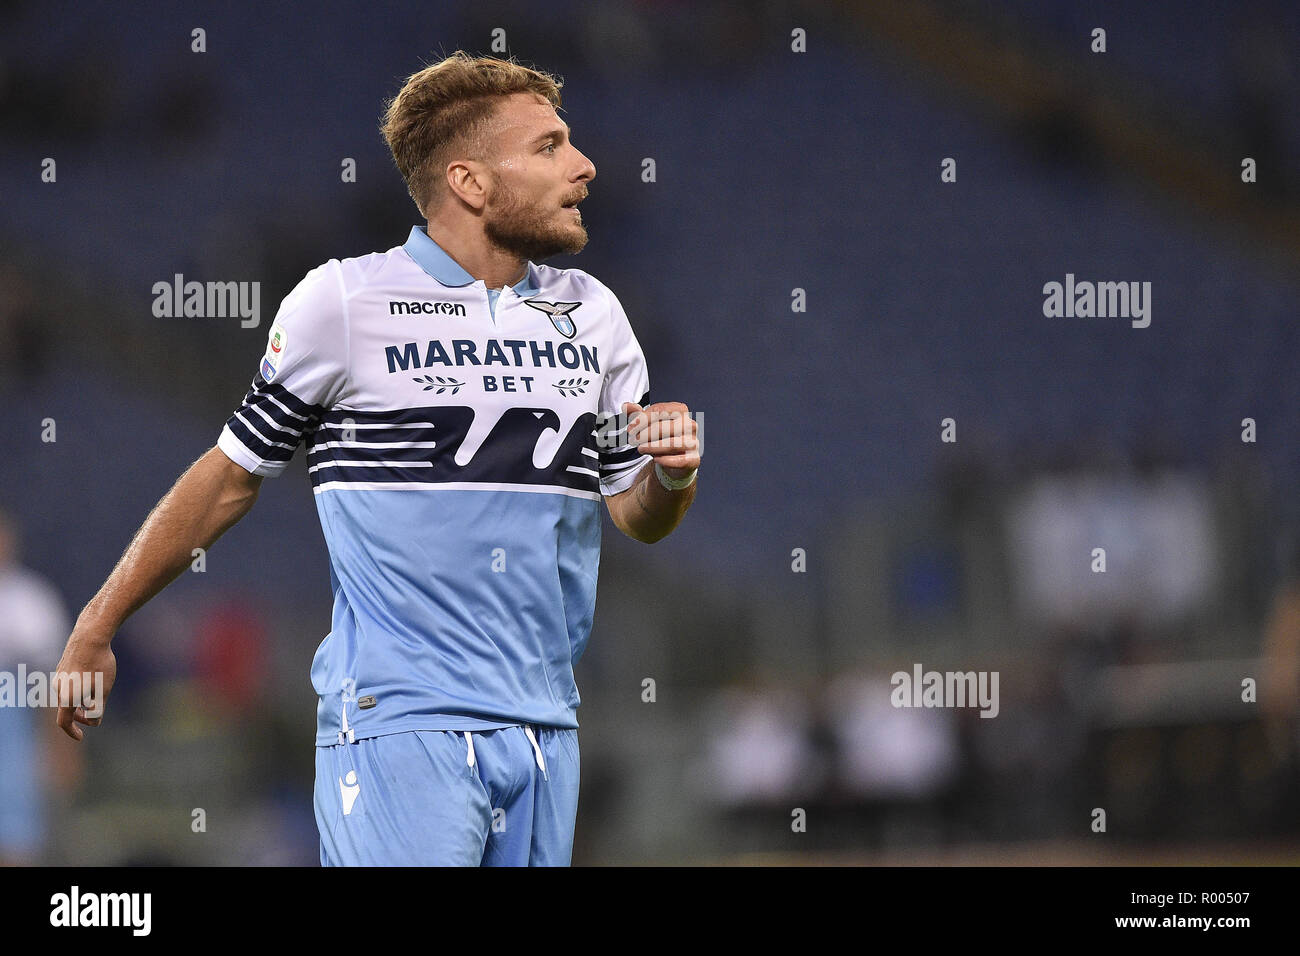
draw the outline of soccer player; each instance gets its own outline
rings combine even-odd
[[[263,478],[281,474],[299,444],[305,444],[315,500],[331,558],[332,627],[316,654],[310,675],[319,696],[315,802],[323,865],[568,865],[580,782],[574,666],[587,642],[594,612],[603,500],[616,527],[635,540],[653,544],[674,530],[694,499],[701,448],[695,420],[683,403],[651,404],[645,359],[622,306],[610,290],[585,272],[538,265],[545,257],[581,251],[588,239],[578,208],[596,172],[558,115],[560,81],[513,62],[458,53],[412,75],[385,111],[382,132],[426,224],[388,251],[328,262],[310,271],[281,304],[251,388],[212,448],[187,471],[149,516],[105,584],[80,614],[59,666],[61,672],[103,672],[106,697],[116,668],[109,641],[125,619],[189,566],[192,547],[207,547],[251,509]],[[56,720],[75,739],[100,722],[98,701],[63,696]]]

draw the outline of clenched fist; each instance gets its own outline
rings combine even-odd
[[[636,442],[639,453],[649,454],[670,478],[678,479],[687,477],[700,466],[701,458],[701,444],[696,420],[686,405],[679,402],[656,403],[644,408],[635,403],[627,402],[622,407],[628,419],[627,430],[629,443]]]

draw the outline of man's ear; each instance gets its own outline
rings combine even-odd
[[[458,160],[450,163],[445,171],[447,186],[453,194],[475,210],[482,210],[486,204],[489,185],[488,171],[485,165],[473,160]]]

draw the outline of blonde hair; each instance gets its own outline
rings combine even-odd
[[[473,57],[462,51],[458,51],[410,76],[398,94],[386,103],[380,129],[421,215],[425,216],[446,165],[463,150],[463,158],[482,159],[485,149],[482,137],[500,97],[521,93],[534,93],[543,97],[556,109],[560,108],[562,79],[508,60],[489,57]]]

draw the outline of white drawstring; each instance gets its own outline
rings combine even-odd
[[[355,730],[348,725],[346,710],[346,705],[348,701],[348,695],[345,690],[342,696],[341,711],[341,729],[339,733],[339,743],[342,744],[346,735],[347,742],[351,743],[355,743]]]
[[[542,771],[544,775],[547,773],[543,756],[532,728],[530,725],[524,725],[524,730],[533,748],[538,766]]]
[[[524,731],[533,749],[536,761],[544,776],[546,775],[546,768],[543,754],[535,735],[533,729],[530,725],[523,725]],[[467,766],[473,768],[476,763],[476,756],[471,732],[464,730],[463,735],[467,744]]]

